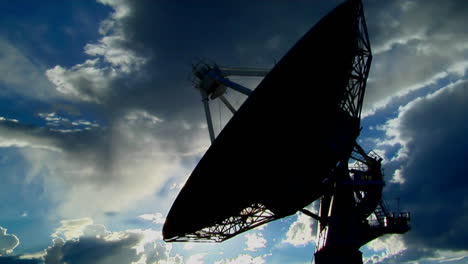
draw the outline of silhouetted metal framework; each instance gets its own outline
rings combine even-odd
[[[300,39],[264,78],[226,125],[195,168],[170,210],[163,228],[163,235],[166,241],[186,241],[190,240],[221,241],[257,226],[295,213],[323,195],[331,184],[330,177],[337,164],[349,156],[360,130],[360,114],[365,85],[371,59],[369,43],[360,1],[350,0],[340,5],[323,18]],[[254,218],[244,217],[243,212],[255,205],[255,213],[261,217]],[[208,70],[206,75],[216,83],[224,83],[227,78],[221,79]],[[315,151],[304,155],[303,149]]]
[[[163,229],[163,238],[169,242],[200,241],[222,241],[263,224],[295,213],[300,211],[319,220],[322,243],[316,253],[316,263],[334,263],[333,258],[336,254],[355,259],[354,263],[361,261],[357,245],[384,233],[407,231],[409,218],[394,216],[386,212],[381,202],[383,183],[380,158],[372,153],[366,153],[355,143],[360,131],[360,119],[364,95],[372,57],[362,4],[360,0],[348,0],[334,9],[309,30],[287,53],[252,92],[228,79],[227,74],[215,65],[204,65],[193,70],[197,77],[196,88],[201,90],[208,121],[209,115],[208,100],[222,97],[226,86],[249,95],[245,101],[217,137],[210,131],[210,136],[213,142],[192,173],[176,199],[166,219]],[[320,216],[302,209],[320,197],[321,201]],[[374,214],[379,224],[370,230],[367,218]],[[350,158],[356,162],[350,169],[348,164]],[[354,238],[348,234],[360,236],[354,241],[347,241]],[[344,223],[350,218],[352,223]]]
[[[257,203],[245,208],[236,216],[232,216],[212,226],[206,227],[191,234],[172,240],[167,240],[171,242],[175,241],[182,242],[188,241],[193,242],[198,242],[211,241],[220,242],[232,237],[237,234],[256,227],[276,219],[273,213],[267,209],[264,205]]]
[[[362,108],[366,85],[372,59],[371,47],[370,45],[362,3],[359,2],[357,6],[357,34],[357,45],[353,59],[352,67],[347,86],[345,95],[343,99],[340,103],[340,107],[354,117],[360,118]]]
[[[320,211],[316,218],[319,222],[316,249],[316,263],[339,263],[343,261],[350,263],[362,263],[359,252],[359,248],[368,242],[384,234],[394,233],[401,234],[407,232],[410,228],[410,216],[408,212],[389,212],[382,198],[382,192],[385,184],[383,172],[381,166],[382,158],[372,151],[367,154],[357,143],[350,157],[350,163],[345,163],[335,173],[336,182],[333,191],[326,194],[321,198]],[[350,254],[358,256],[354,262],[346,259]]]

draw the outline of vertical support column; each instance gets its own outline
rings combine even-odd
[[[214,142],[215,138],[213,125],[211,115],[209,104],[209,99],[207,94],[202,89],[201,91],[202,97],[202,101],[204,105],[205,114],[206,116],[209,133],[211,142],[212,143]]]

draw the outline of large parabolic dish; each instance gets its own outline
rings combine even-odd
[[[331,175],[337,164],[348,160],[360,130],[360,115],[365,86],[371,59],[370,49],[361,1],[349,0],[338,6],[311,28],[289,51],[266,76],[223,129],[196,167],[177,197],[166,219],[163,229],[163,236],[166,241],[189,241],[196,240],[221,241],[267,222],[293,214],[317,199],[327,191]]]

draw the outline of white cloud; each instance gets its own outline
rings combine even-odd
[[[1,256],[12,253],[15,248],[20,244],[19,240],[17,236],[12,234],[7,234],[7,229],[2,227],[0,227],[0,256]]]
[[[405,182],[405,178],[403,176],[401,169],[396,169],[393,174],[392,179],[389,181],[393,183],[404,184]]]
[[[245,248],[245,250],[250,251],[257,251],[258,249],[265,248],[266,246],[267,240],[263,237],[262,233],[249,233],[245,235],[246,240],[246,244],[247,248]]]
[[[144,262],[142,263],[149,264],[180,264],[184,263],[184,259],[181,255],[177,254],[175,256],[171,256],[172,245],[159,241],[155,241],[153,242],[144,244]]]
[[[100,56],[104,57],[105,61],[110,63],[114,67],[120,71],[124,73],[129,73],[134,70],[137,70],[140,66],[146,62],[146,59],[140,57],[130,50],[125,47],[126,41],[123,36],[119,35],[112,35],[110,36],[106,36],[101,39],[98,44],[87,44],[85,47],[85,53],[92,56]]]
[[[85,53],[93,58],[67,69],[59,65],[46,71],[47,78],[55,85],[57,90],[67,97],[74,99],[97,103],[103,103],[107,101],[112,94],[116,92],[113,82],[120,77],[125,76],[138,70],[141,66],[145,64],[149,58],[139,55],[136,50],[131,48],[131,42],[125,34],[123,30],[122,20],[128,17],[131,13],[131,8],[123,1],[107,1],[100,1],[100,2],[111,6],[114,10],[111,16],[102,22],[100,26],[99,33],[103,36],[95,43],[88,43],[84,48]]]
[[[91,129],[101,127],[95,121],[93,122],[86,120],[80,119],[76,119],[63,117],[59,115],[55,112],[51,112],[47,113],[42,112],[37,114],[38,116],[42,118],[46,121],[46,125],[52,129],[50,130],[57,131],[61,131],[76,132],[80,131],[84,129],[90,130]]]
[[[188,258],[186,264],[202,264],[204,263],[203,259],[209,254],[206,253],[198,253],[193,255]]]
[[[89,218],[82,218],[78,219],[64,220],[60,221],[61,224],[51,236],[55,238],[61,237],[67,240],[80,237],[83,233],[86,227],[93,224],[93,220]]]
[[[220,261],[215,261],[214,264],[264,264],[265,262],[264,256],[260,256],[254,257],[250,255],[246,254],[242,254],[236,257],[237,258],[218,260]]]
[[[152,214],[144,214],[139,216],[139,218],[140,218],[151,221],[156,224],[164,224],[165,220],[165,219],[161,213],[154,213]]]
[[[468,54],[468,39],[462,26],[465,18],[468,14],[463,1],[449,1],[441,3],[440,1],[411,1],[411,5],[406,1],[393,1],[385,3],[375,2],[366,3],[367,13],[367,19],[374,55],[370,73],[363,112],[364,116],[370,115],[376,110],[388,105],[392,100],[409,93],[426,87],[441,80],[451,77],[459,78],[464,76],[468,66],[466,62]],[[452,19],[433,19],[436,17],[449,17]]]
[[[80,100],[98,103],[102,103],[106,99],[108,94],[111,90],[110,84],[114,79],[118,77],[118,71],[111,67],[100,67],[100,62],[99,58],[91,60],[86,60],[84,63],[75,65],[69,69],[64,68],[58,65],[53,68],[46,71],[47,78],[56,86],[57,91],[70,98]]]
[[[386,260],[402,254],[407,248],[404,243],[403,239],[401,235],[387,235],[376,239],[365,245],[366,248],[375,252],[375,254],[365,259],[364,262],[368,259],[372,259],[374,263],[384,261]]]
[[[296,216],[296,220],[290,226],[286,234],[286,238],[281,242],[290,244],[294,246],[304,246],[310,243],[314,243],[315,234],[313,234],[313,225],[315,224],[312,218],[299,212]]]

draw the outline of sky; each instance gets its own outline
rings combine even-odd
[[[221,244],[163,243],[161,231],[165,216],[179,191],[210,143],[199,94],[191,85],[191,63],[201,58],[208,59],[225,66],[271,68],[306,31],[341,1],[141,1],[119,0],[77,1],[0,1],[0,201],[0,263],[190,264],[207,263],[225,264],[250,263],[312,263],[315,246],[315,221],[299,213],[242,234]],[[468,33],[466,26],[468,2],[464,0],[364,0],[365,13],[374,56],[365,96],[360,143],[367,151],[372,149],[383,157],[386,183],[384,195],[390,207],[396,211],[398,198],[400,209],[412,212],[411,231],[403,235],[385,235],[361,248],[366,264],[386,263],[457,264],[468,263],[468,186],[466,160],[468,153]],[[230,118],[218,105],[214,104],[217,132]],[[253,88],[262,80],[241,78],[235,80]],[[232,92],[230,98],[240,104],[244,98]]]

